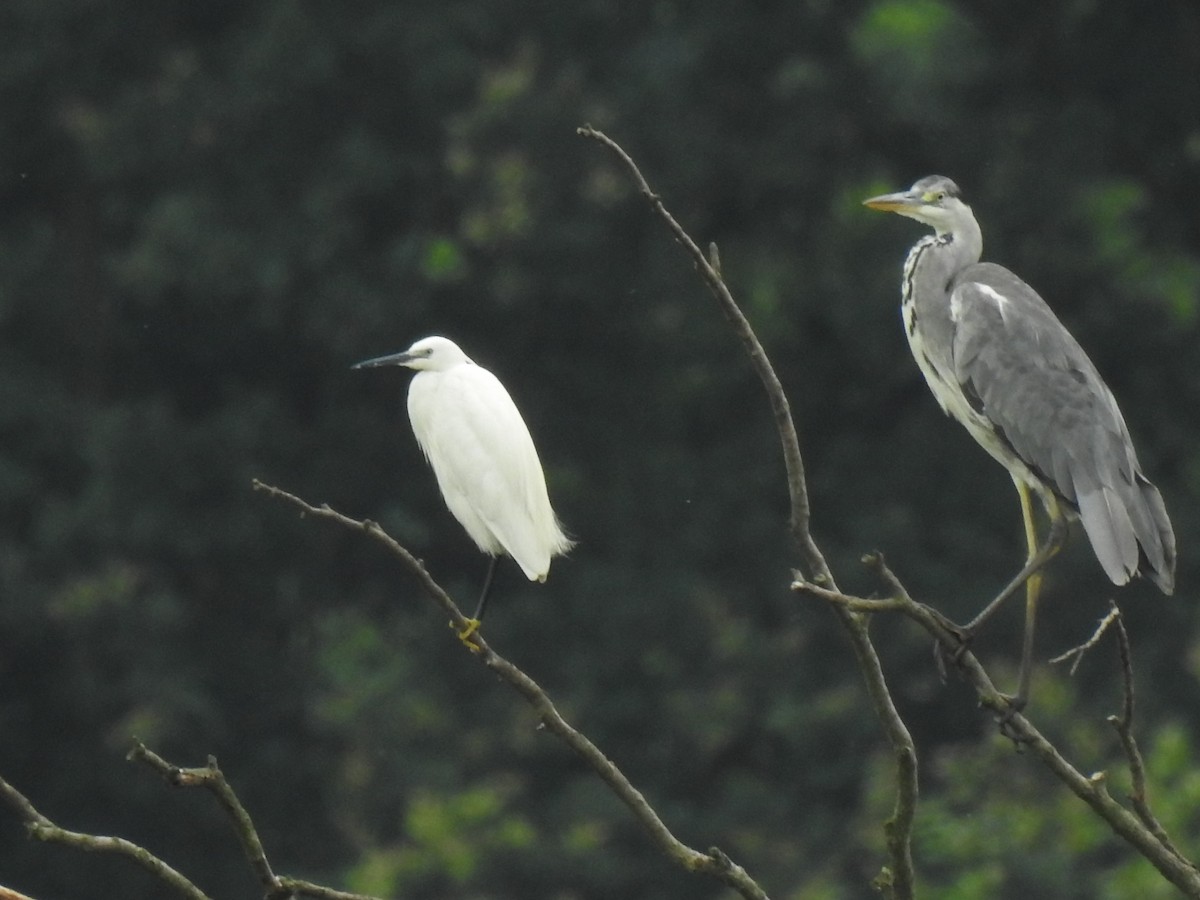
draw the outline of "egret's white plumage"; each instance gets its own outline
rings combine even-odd
[[[550,504],[542,467],[529,430],[505,387],[491,372],[475,364],[455,343],[445,337],[435,336],[416,341],[407,351],[362,362],[354,368],[399,365],[417,370],[409,386],[407,407],[415,437],[432,468],[447,506],[481,550],[494,557],[507,552],[530,580],[545,581],[552,557],[567,552],[573,544],[564,534]]]

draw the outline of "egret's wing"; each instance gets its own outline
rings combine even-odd
[[[1077,508],[1098,559],[1113,583],[1121,584],[1142,567],[1169,593],[1173,578],[1174,538],[1159,494],[1142,476],[1127,428],[1114,398],[1086,354],[1033,289],[1002,267],[985,263],[968,267],[955,279],[951,296],[951,314],[954,321],[953,360],[957,378],[971,406],[989,422],[1000,439],[1036,474],[1049,483],[1058,495]],[[1147,565],[1140,565],[1139,544]]]
[[[559,534],[549,502],[540,463],[529,431],[506,389],[489,371],[469,363],[437,374],[434,378],[415,377],[409,391],[409,413],[417,439],[434,470],[447,505],[480,547],[489,553],[508,552],[531,580],[545,579],[551,555],[564,549],[547,537],[547,523]]]

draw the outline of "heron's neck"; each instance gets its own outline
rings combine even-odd
[[[959,268],[978,262],[982,253],[982,236],[980,226],[967,209],[966,218],[959,221],[956,228],[949,230],[938,230],[937,237],[947,250],[952,251]]]

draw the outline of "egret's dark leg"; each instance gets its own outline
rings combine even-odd
[[[491,555],[481,593],[474,613],[467,621],[467,626],[458,632],[458,637],[470,648],[477,650],[478,646],[473,643],[471,639],[474,634],[480,627],[496,569],[498,557]]]
[[[491,556],[484,582],[475,612],[472,617],[473,620],[481,623],[497,566],[498,556]]]

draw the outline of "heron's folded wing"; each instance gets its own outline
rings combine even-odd
[[[1164,533],[1170,533],[1170,522],[1160,521],[1154,504],[1145,496],[1135,451],[1116,401],[1087,355],[1036,292],[1006,269],[990,264],[978,264],[963,271],[954,282],[951,304],[955,326],[953,356],[956,375],[970,403],[1029,469],[1050,486],[1055,493],[1078,511],[1101,564],[1114,583],[1124,583],[1139,567],[1139,543],[1153,571],[1162,572],[1167,565]]]

